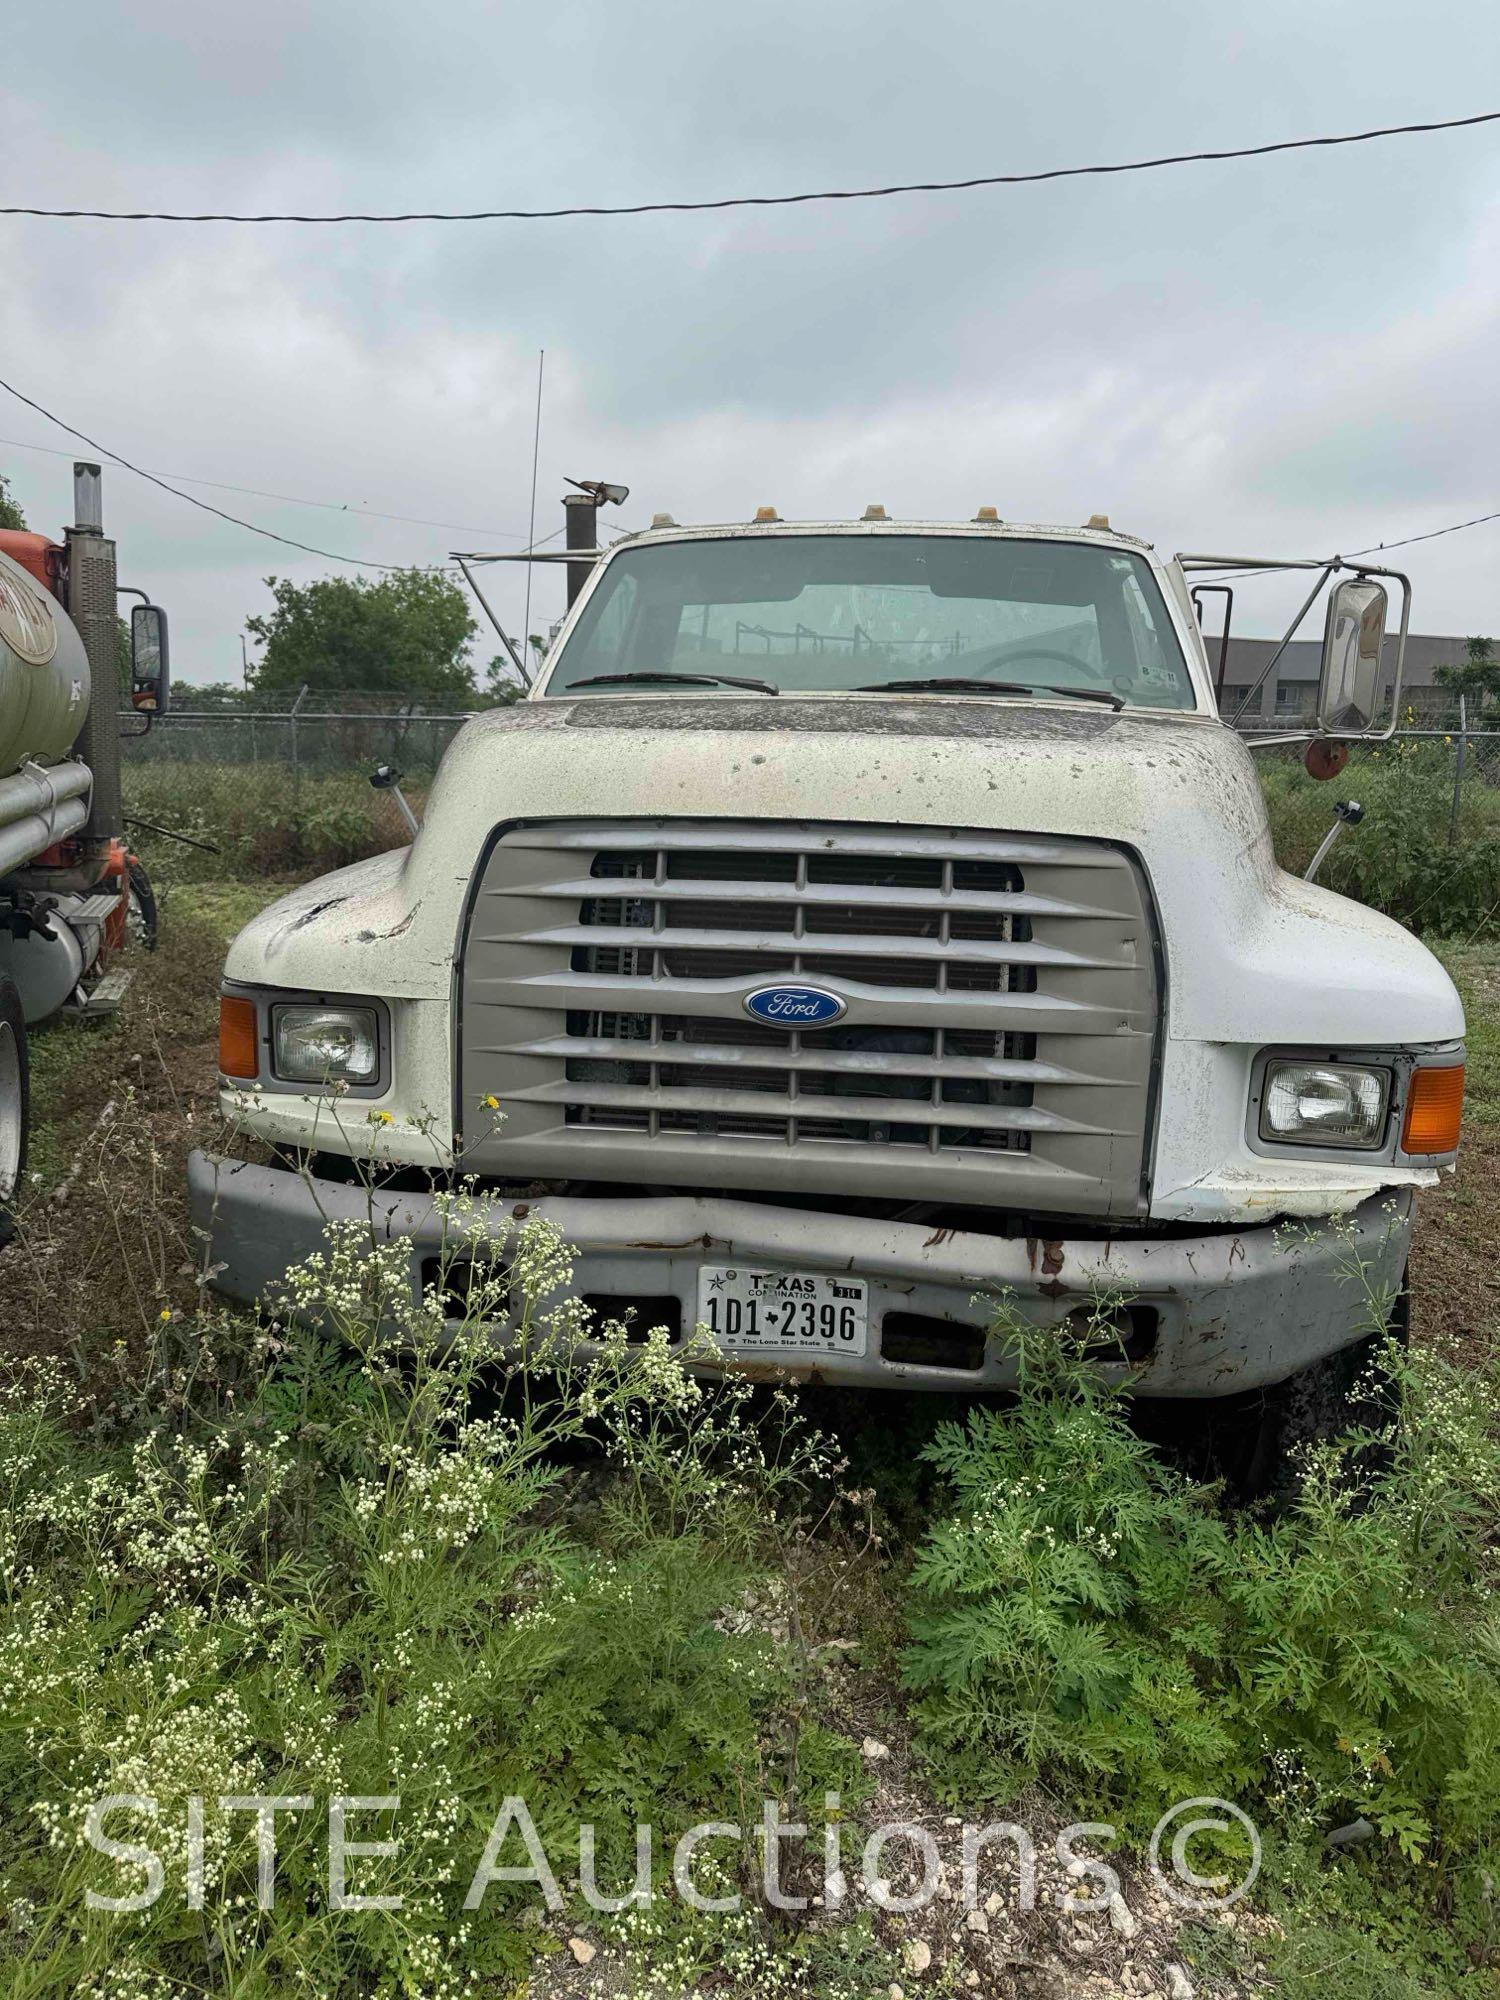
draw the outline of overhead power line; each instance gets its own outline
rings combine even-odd
[[[167,479],[140,467],[63,420],[1,377],[0,387],[21,403],[104,457],[190,505],[246,531],[299,551],[344,564],[392,573],[419,566],[377,562],[319,548],[231,514],[171,483]],[[429,569],[452,569],[447,564],[425,566]]]
[[[152,475],[187,485],[245,494],[287,504],[406,524],[491,536],[498,539],[526,541],[525,535],[515,530],[500,530],[375,510],[349,503],[317,500],[239,484],[173,473]],[[72,451],[0,437],[0,448],[11,448],[67,458],[76,456]],[[113,455],[96,446],[103,458],[113,460]]]
[[[1351,550],[1339,560],[1388,551],[1440,538],[1500,520],[1499,510],[1436,529]],[[1204,571],[1195,580],[1205,583],[1231,578],[1237,581],[1276,573],[1276,565],[1271,565],[1263,568]]]
[[[1500,519],[1500,510],[1434,530],[1350,551],[1352,555],[1358,556],[1411,545],[1445,536]]]
[[[590,204],[541,209],[493,209],[470,211],[267,213],[136,211],[20,205],[0,206],[0,216],[133,222],[338,225],[345,224],[472,223],[702,212],[883,199],[902,195],[964,192],[982,188],[1029,185],[1075,178],[1121,175],[1164,168],[1261,157],[1287,152],[1354,145],[1382,139],[1454,130],[1500,121],[1500,110],[1460,117],[1403,124],[1348,133],[1297,138],[1246,146],[1183,153],[1126,161],[867,187],[620,204]]]

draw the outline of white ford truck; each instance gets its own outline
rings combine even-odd
[[[1415,1195],[1455,1153],[1463,1012],[1441,965],[1398,924],[1278,868],[1250,753],[1219,713],[1188,580],[1209,558],[1166,559],[1108,525],[912,524],[860,523],[653,527],[600,553],[528,699],[468,723],[445,756],[412,845],[302,887],[257,916],[230,948],[224,990],[223,1105],[271,1163],[194,1156],[192,1198],[227,1293],[254,1299],[341,1214],[410,1243],[412,1286],[433,1280],[440,1249],[431,1190],[452,1175],[477,1176],[500,1243],[526,1213],[551,1216],[575,1249],[575,1291],[599,1312],[686,1337],[701,1323],[738,1368],[908,1389],[1008,1386],[1013,1362],[985,1337],[995,1293],[1039,1324],[1076,1319],[1102,1289],[1117,1299],[1118,1359],[1151,1397],[1229,1398],[1326,1369],[1368,1326],[1350,1255],[1376,1284],[1400,1285]],[[1318,736],[1374,734],[1386,595],[1368,568],[1332,561],[1327,634]]]

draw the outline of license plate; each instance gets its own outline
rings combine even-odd
[[[725,1352],[805,1360],[810,1358],[861,1357],[867,1352],[868,1282],[857,1278],[730,1267],[703,1267],[699,1270],[698,1318]]]

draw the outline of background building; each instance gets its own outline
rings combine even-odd
[[[1292,641],[1259,691],[1246,714],[1283,721],[1310,715],[1313,706],[1322,639],[1312,637]],[[1403,708],[1410,705],[1420,717],[1454,708],[1457,699],[1434,679],[1438,666],[1464,663],[1467,640],[1464,636],[1408,635],[1403,678]],[[1220,711],[1231,717],[1276,651],[1276,639],[1230,637]],[[1396,648],[1393,634],[1387,636],[1383,660],[1387,691],[1394,674]],[[1217,670],[1220,645],[1216,636],[1204,638],[1211,669]]]

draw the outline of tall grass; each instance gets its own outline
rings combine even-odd
[[[126,769],[126,809],[136,821],[147,821],[208,845],[210,853],[135,824],[130,837],[154,878],[183,881],[316,875],[404,844],[410,839],[390,794],[372,788],[364,771],[305,773],[296,781],[287,766],[163,762]],[[419,807],[424,788],[419,785],[407,794]]]
[[[1440,743],[1398,742],[1357,751],[1335,782],[1313,781],[1295,759],[1262,757],[1259,768],[1279,862],[1300,874],[1331,824],[1334,799],[1357,799],[1364,808],[1364,821],[1342,833],[1319,877],[1326,885],[1393,916],[1417,931],[1450,936],[1491,936],[1500,931],[1500,765],[1480,766],[1461,785],[1457,821],[1453,821],[1455,751]]]

